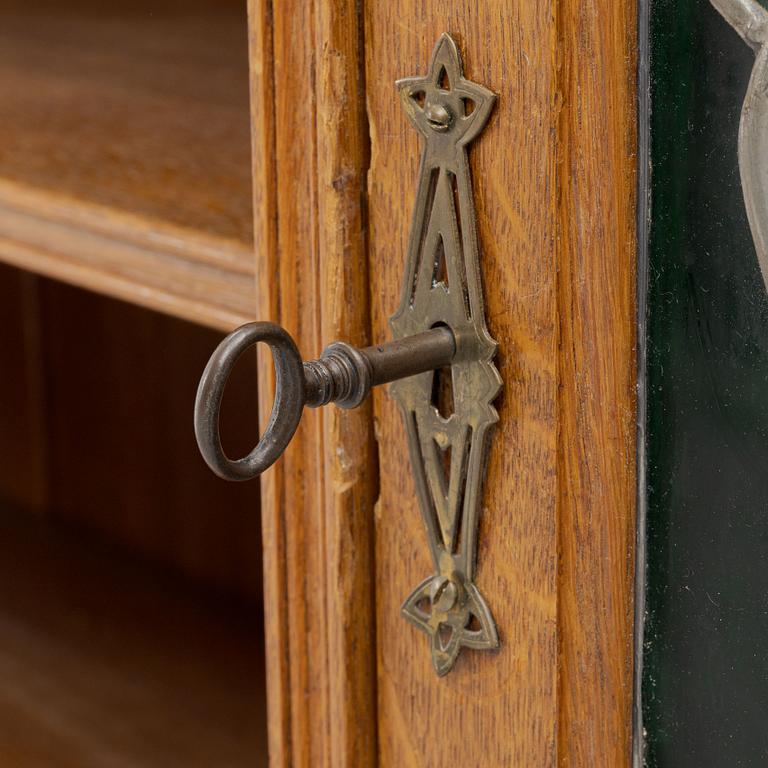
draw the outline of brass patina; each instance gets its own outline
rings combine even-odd
[[[404,616],[430,636],[433,665],[440,676],[450,672],[462,647],[491,650],[499,645],[493,616],[473,581],[477,535],[488,434],[499,418],[492,404],[503,383],[493,361],[497,346],[486,327],[480,271],[476,218],[466,147],[483,129],[496,99],[491,91],[464,78],[456,43],[444,33],[435,46],[428,75],[403,79],[397,83],[405,113],[424,139],[424,145],[400,307],[391,320],[392,331],[398,340],[442,325],[452,329],[457,349],[449,370],[427,372],[391,383],[390,392],[399,402],[407,431],[413,474],[435,571],[416,587],[401,608]],[[452,392],[452,404],[441,403],[441,392]]]

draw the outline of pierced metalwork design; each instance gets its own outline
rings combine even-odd
[[[768,44],[768,11],[755,0],[711,0],[712,4],[755,52],[756,58],[742,108],[739,130],[738,153],[743,196],[758,259],[765,285],[768,290]]]
[[[428,75],[398,80],[397,85],[408,118],[424,138],[424,144],[401,303],[390,322],[395,338],[403,338],[442,325],[450,328],[456,341],[456,353],[451,366],[394,382],[389,389],[400,405],[407,430],[412,467],[435,572],[418,585],[402,606],[403,616],[430,636],[433,665],[440,676],[450,672],[462,647],[489,649],[498,647],[498,636],[492,614],[473,581],[478,523],[488,435],[498,416],[492,404],[501,387],[501,377],[492,361],[497,347],[486,326],[481,282],[475,212],[466,146],[482,131],[496,99],[491,91],[464,78],[458,49],[450,36],[443,33],[435,46]]]

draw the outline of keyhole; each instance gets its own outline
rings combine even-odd
[[[447,420],[454,412],[455,408],[452,381],[452,370],[450,366],[445,366],[435,370],[433,377],[432,404],[435,407],[442,418]]]

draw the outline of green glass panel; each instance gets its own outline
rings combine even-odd
[[[643,682],[642,690],[647,764],[662,768],[768,766],[768,303],[745,212],[737,161],[737,135],[742,102],[755,58],[753,52],[706,0],[654,0],[651,6],[651,220],[649,250],[648,365],[648,560]]]

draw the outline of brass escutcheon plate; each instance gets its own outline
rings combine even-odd
[[[495,95],[487,89],[464,78],[458,48],[449,34],[442,34],[435,46],[428,75],[399,80],[397,84],[405,113],[424,140],[401,304],[389,323],[398,340],[443,324],[451,328],[456,340],[456,355],[450,367],[427,372],[391,383],[390,390],[400,406],[407,431],[412,469],[434,569],[413,591],[402,606],[403,616],[430,636],[432,663],[441,677],[451,670],[462,648],[489,649],[499,647],[498,632],[491,612],[473,581],[478,526],[489,433],[499,417],[492,403],[503,384],[493,361],[497,345],[488,332],[485,319],[475,209],[466,147],[484,128],[494,105]]]

